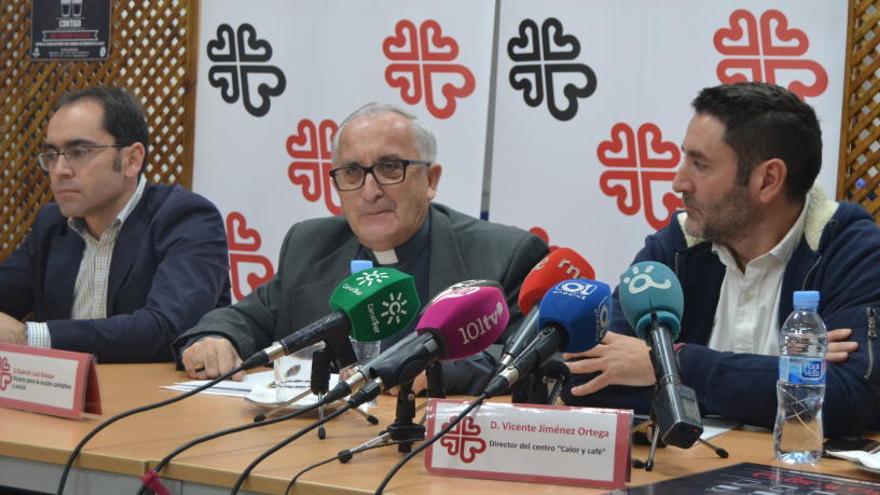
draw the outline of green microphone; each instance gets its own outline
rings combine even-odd
[[[382,340],[401,331],[415,319],[420,309],[420,305],[413,276],[392,268],[380,267],[361,271],[350,275],[335,288],[330,297],[330,306],[333,312],[294,332],[253,355],[242,365],[245,370],[268,364],[280,357],[294,352],[323,340],[332,348],[348,350],[341,355],[337,350],[335,358],[339,366],[346,366],[356,361],[348,339],[349,335],[356,340],[366,342]]]

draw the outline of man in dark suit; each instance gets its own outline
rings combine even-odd
[[[191,327],[206,311],[230,303],[226,238],[221,215],[209,201],[178,186],[148,185],[141,172],[147,155],[148,127],[140,107],[126,91],[117,88],[97,87],[66,94],[58,103],[45,131],[47,150],[38,156],[40,166],[48,173],[55,200],[41,209],[24,243],[0,265],[0,342],[12,343],[94,353],[101,362],[139,362],[172,360],[170,344],[182,330]],[[32,314],[27,324],[18,320]]]
[[[233,369],[245,357],[330,312],[328,302],[331,292],[348,273],[351,259],[369,259],[380,265],[392,266],[414,276],[421,301],[426,301],[453,283],[468,279],[492,279],[502,283],[512,310],[524,275],[547,253],[547,246],[535,236],[521,230],[478,220],[432,202],[443,170],[435,161],[436,143],[433,134],[411,114],[387,105],[369,104],[345,119],[335,137],[332,176],[341,200],[344,217],[309,220],[294,225],[287,234],[281,250],[278,272],[275,277],[237,304],[210,312],[175,344],[184,347],[180,360],[191,377],[205,379]],[[495,362],[486,353],[466,360],[443,364],[445,386],[449,393],[474,393],[483,384]],[[413,384],[416,391],[424,387],[423,375]]]

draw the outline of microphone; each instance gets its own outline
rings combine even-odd
[[[245,370],[268,364],[280,357],[286,355],[323,340],[328,342],[330,349],[342,349],[342,355],[336,355],[339,366],[346,366],[356,361],[349,339],[349,334],[356,340],[364,342],[376,341],[398,333],[414,320],[420,305],[413,277],[393,268],[381,267],[351,274],[336,287],[330,297],[330,305],[333,312],[283,338],[248,358],[241,367]]]
[[[573,279],[558,283],[546,294],[540,304],[538,325],[540,330],[510,364],[492,379],[484,392],[488,398],[504,393],[524,376],[535,371],[557,352],[583,352],[596,346],[602,339],[607,331],[611,315],[610,297],[612,292],[607,284],[587,279]]]
[[[371,399],[381,391],[412,380],[434,362],[441,360],[452,360],[464,358],[484,350],[502,334],[509,319],[509,312],[503,292],[496,287],[482,286],[470,286],[451,291],[428,306],[417,325],[415,335],[397,349],[388,349],[367,366],[374,386],[365,386],[352,396],[349,402],[357,405]],[[334,400],[333,390],[326,397]]]
[[[537,333],[538,311],[537,304],[554,285],[565,280],[579,278],[594,279],[595,275],[594,269],[582,256],[572,249],[568,248],[557,248],[546,256],[534,266],[524,279],[519,292],[518,305],[524,317],[518,329],[506,339],[499,362],[496,368],[496,373],[507,367],[513,360],[521,352]]]
[[[356,365],[351,368],[351,375],[344,380],[340,380],[334,389],[326,395],[331,398],[329,402],[340,400],[359,388],[370,379],[370,371],[372,366],[391,355],[401,352],[400,350],[417,344],[412,343],[419,338],[419,334],[415,332],[406,336],[384,351],[385,356],[381,355],[361,365]],[[422,314],[436,302],[454,294],[463,294],[468,287],[491,287],[503,292],[502,286],[498,282],[491,280],[477,279],[479,280],[467,280],[454,284],[437,294],[422,310]]]
[[[683,295],[680,283],[672,270],[663,264],[649,261],[634,264],[622,275],[619,287],[619,299],[624,316],[639,337],[645,339],[651,348],[651,359],[657,380],[652,408],[663,443],[684,448],[692,446],[699,438],[703,430],[697,398],[693,389],[682,384],[678,364],[672,344],[680,332],[680,321],[683,310]]]

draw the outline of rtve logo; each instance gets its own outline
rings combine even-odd
[[[336,190],[332,187],[330,173],[332,163],[331,142],[339,126],[332,120],[326,119],[317,124],[309,119],[301,119],[297,127],[297,134],[293,134],[288,137],[286,143],[286,149],[289,156],[293,159],[288,168],[288,177],[291,183],[302,188],[302,193],[305,199],[311,202],[316,202],[323,197],[325,207],[333,215],[342,214],[341,205]]]
[[[487,447],[487,443],[481,437],[481,427],[475,423],[473,417],[467,415],[462,421],[457,424],[447,433],[440,440],[440,445],[446,448],[448,454],[454,457],[458,457],[465,463],[472,463],[475,459],[477,455],[485,451]],[[446,422],[441,429],[444,428],[449,424]]]
[[[396,23],[394,35],[386,38],[382,45],[383,54],[392,62],[385,70],[385,80],[390,87],[400,89],[402,100],[411,105],[417,104],[424,98],[426,107],[430,114],[439,119],[449,118],[456,112],[456,98],[464,98],[472,94],[475,88],[475,79],[471,71],[463,65],[454,63],[459,54],[459,46],[454,38],[442,35],[442,29],[436,20],[425,20],[417,28],[412,21],[404,19]],[[441,80],[457,79],[457,84]]]
[[[828,83],[827,73],[818,62],[803,58],[809,47],[809,38],[802,30],[788,27],[788,19],[781,11],[773,9],[765,11],[758,20],[749,10],[740,9],[732,12],[729,18],[729,26],[716,30],[713,41],[715,47],[723,57],[715,70],[720,83],[731,83],[747,81],[759,81],[782,85],[789,81],[787,88],[802,98],[819,96],[826,90]],[[808,74],[813,81],[810,85],[800,78]]]
[[[236,300],[241,300],[249,293],[272,278],[275,272],[272,263],[264,256],[258,254],[262,241],[259,232],[255,229],[247,227],[247,220],[241,212],[233,211],[226,216],[226,229],[228,241],[232,292]],[[258,274],[257,267],[261,268],[262,275]]]
[[[672,182],[681,157],[679,148],[671,142],[663,141],[660,128],[654,123],[643,123],[636,132],[627,123],[616,123],[611,130],[611,140],[601,142],[597,149],[597,155],[601,164],[611,168],[600,175],[600,188],[606,196],[617,198],[617,209],[624,214],[632,217],[641,210],[644,204],[644,215],[647,222],[654,230],[659,230],[668,223],[676,209],[683,206],[682,199],[664,187],[662,191],[662,203],[667,213],[662,217],[658,217],[654,210],[653,191],[653,182]]]
[[[235,34],[229,24],[221,24],[217,29],[217,38],[207,42],[207,57],[214,63],[208,71],[208,80],[211,85],[221,90],[221,96],[224,101],[231,104],[241,98],[247,112],[256,117],[260,117],[269,112],[271,104],[270,98],[282,94],[286,86],[286,79],[280,68],[268,64],[272,56],[272,48],[269,42],[257,38],[256,31],[252,24],[242,23]],[[256,85],[255,93],[251,90],[251,85]]]

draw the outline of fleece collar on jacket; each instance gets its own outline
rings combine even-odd
[[[818,250],[822,234],[826,226],[838,209],[839,203],[829,199],[820,185],[814,184],[813,188],[809,191],[807,199],[807,211],[805,225],[804,236],[810,249],[814,252]],[[684,227],[687,216],[687,212],[681,212],[677,217],[681,230],[684,235],[688,248],[707,241],[703,238],[691,236],[687,234]]]

